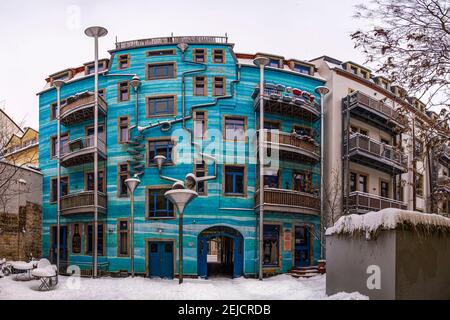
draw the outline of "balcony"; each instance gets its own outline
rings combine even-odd
[[[94,145],[94,138],[91,136],[83,138],[79,138],[71,141],[62,142],[61,147],[61,165],[65,167],[70,167],[93,162],[96,149]],[[99,138],[98,141],[97,151],[98,149],[99,160],[106,160],[106,145],[104,141]]]
[[[75,193],[64,196],[61,199],[61,214],[64,216],[80,214],[94,214],[94,191],[84,191],[86,192]],[[107,204],[106,197],[104,193],[98,192],[98,213],[105,213]]]
[[[67,126],[79,123],[89,119],[94,119],[95,95],[89,92],[85,92],[80,94],[73,96],[67,99],[67,103],[61,107],[61,113],[60,115],[62,124]],[[98,109],[100,114],[106,115],[107,109],[107,105],[103,98],[99,96],[98,103],[99,108]]]
[[[391,174],[397,174],[406,173],[408,169],[407,168],[408,160],[407,155],[396,148],[378,141],[372,139],[362,134],[357,133],[351,135],[348,143],[349,145],[349,156],[351,161]]]
[[[395,208],[405,210],[407,209],[407,204],[401,201],[396,200],[382,197],[381,196],[355,191],[357,192],[351,192],[348,199],[349,203],[349,212],[354,213],[363,214],[372,211],[377,211],[388,208]]]
[[[278,156],[280,160],[306,162],[316,164],[320,159],[320,148],[312,138],[305,136],[301,136],[274,130],[265,130],[265,140],[264,147],[273,150],[278,150],[279,152]],[[272,150],[272,152],[272,158],[274,155]]]
[[[303,92],[297,89],[292,90],[292,92],[288,92],[283,85],[276,85],[266,84],[263,92],[264,106],[264,112],[268,113],[281,115],[285,117],[289,117],[301,119],[314,122],[320,118],[320,107],[314,100],[314,96],[307,92]],[[252,96],[254,100],[254,108],[255,110],[259,109],[260,99],[260,89],[256,88]]]
[[[312,194],[284,189],[266,188],[264,190],[264,201],[265,199],[264,207],[265,211],[273,212],[292,213],[316,215],[320,215],[320,198]],[[259,209],[259,189],[255,195],[254,202],[255,200],[255,210]]]
[[[436,182],[436,186],[438,190],[445,192],[450,194],[450,177],[444,176],[439,176]]]
[[[376,127],[388,132],[397,134],[405,130],[407,125],[407,117],[401,114],[392,107],[378,100],[372,98],[358,91],[356,91],[343,99],[343,112],[349,111],[351,115],[365,122],[368,122]]]

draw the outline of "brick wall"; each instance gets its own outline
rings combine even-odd
[[[39,258],[41,255],[41,243],[42,221],[42,209],[40,205],[29,202],[27,202],[25,206],[20,206],[18,214],[0,213],[0,258],[5,258],[9,260],[29,260],[30,253],[35,257]]]

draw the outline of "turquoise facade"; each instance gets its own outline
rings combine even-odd
[[[98,121],[106,127],[106,161],[100,161],[99,167],[106,169],[107,212],[99,216],[99,222],[104,224],[104,254],[98,258],[100,263],[106,263],[109,271],[131,270],[130,257],[118,257],[118,219],[130,219],[130,197],[118,197],[118,164],[130,161],[129,144],[118,144],[118,118],[127,115],[130,120],[130,135],[134,136],[138,134],[135,126],[135,95],[131,88],[129,101],[118,102],[118,82],[130,80],[135,74],[143,81],[138,94],[139,126],[146,126],[157,121],[174,120],[174,116],[148,119],[146,109],[146,96],[176,94],[176,118],[182,118],[182,74],[189,71],[200,70],[186,75],[185,100],[187,116],[193,106],[202,105],[196,111],[207,111],[207,138],[202,143],[205,153],[213,153],[219,160],[217,178],[206,183],[208,195],[198,197],[187,207],[184,217],[184,275],[198,275],[198,236],[206,229],[217,226],[226,226],[239,232],[243,238],[243,275],[252,276],[257,273],[257,226],[258,216],[254,211],[257,169],[255,162],[255,131],[259,120],[255,112],[252,94],[259,83],[259,69],[251,65],[239,64],[231,46],[227,44],[214,44],[190,43],[183,58],[180,49],[174,44],[112,51],[108,71],[99,77],[99,88],[105,89],[105,100],[107,104],[107,114]],[[148,241],[168,239],[178,244],[178,215],[173,219],[149,219],[146,215],[146,191],[149,186],[171,186],[171,182],[160,178],[156,166],[144,166],[141,182],[135,194],[135,230],[134,235],[135,257],[135,272],[148,274]],[[39,150],[40,164],[43,175],[43,255],[51,258],[52,246],[51,227],[56,225],[57,205],[50,202],[51,180],[57,176],[57,161],[50,156],[50,137],[57,134],[57,121],[50,118],[50,105],[56,101],[56,89],[49,88],[39,94],[40,132]],[[265,216],[265,223],[280,225],[279,245],[281,250],[279,264],[271,267],[277,272],[288,272],[293,266],[295,245],[285,247],[285,232],[292,231],[295,225],[308,224],[316,234],[311,237],[312,265],[320,258],[320,242],[316,232],[320,229],[320,215],[282,212],[268,212]],[[167,131],[162,131],[160,127],[154,127],[143,132],[145,140],[170,136],[177,141],[175,166],[163,166],[162,174],[182,180],[186,174],[194,170],[193,158],[197,155],[190,144],[190,137],[182,128],[182,122],[177,122]],[[72,214],[61,216],[61,225],[68,225],[68,264],[80,264],[87,268],[93,257],[86,254],[86,224],[92,223],[93,214]],[[280,84],[313,93],[316,87],[324,84],[323,80],[297,73],[268,67],[265,76],[266,82]],[[244,196],[225,196],[223,189],[223,165],[236,162],[246,166],[246,191]],[[222,128],[225,115],[246,116],[248,139],[243,142],[223,141]],[[318,162],[313,165],[292,161],[281,161],[281,186],[292,188],[292,170],[305,169],[311,170],[314,183],[320,185],[320,166]],[[88,163],[67,168],[61,167],[62,176],[69,176],[70,194],[86,190],[85,172],[92,170],[93,164]],[[176,75],[175,79],[146,80],[146,64],[166,61],[176,63]],[[86,91],[93,91],[94,83],[93,75],[68,82],[61,90],[61,99]],[[280,121],[281,131],[291,132],[294,125],[311,125],[316,131],[321,129],[319,121],[309,124],[291,117],[266,113],[266,119]],[[69,132],[70,140],[85,136],[87,127],[93,124],[93,119],[72,125],[62,126],[61,132]],[[217,99],[212,96],[212,80],[213,76],[224,76],[226,80],[226,97]],[[193,95],[193,76],[207,76],[208,93],[206,97]],[[81,227],[81,254],[72,253],[73,226],[77,222]],[[195,48],[207,49],[207,62],[203,65],[192,63],[192,55]],[[211,63],[212,49],[225,49],[226,55],[225,63]],[[175,55],[147,56],[146,52],[158,49],[175,49]],[[130,66],[125,69],[118,69],[118,56],[127,53],[130,58]],[[208,176],[214,172],[214,166],[211,160],[208,164]],[[186,126],[193,130],[193,119],[186,119]],[[143,150],[144,159],[147,164],[147,153]],[[176,275],[178,263],[174,263]],[[213,141],[216,147],[210,148]]]

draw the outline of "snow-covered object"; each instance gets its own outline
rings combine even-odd
[[[372,238],[381,230],[388,230],[409,228],[415,230],[427,232],[428,231],[443,231],[450,232],[450,219],[444,217],[440,215],[416,212],[391,208],[387,208],[376,212],[371,212],[361,215],[353,214],[340,217],[333,227],[326,229],[326,235],[341,234],[365,233],[367,239]]]
[[[52,277],[56,276],[56,271],[54,266],[50,265],[43,268],[37,268],[33,270],[32,271],[32,275],[35,277]]]
[[[29,262],[17,261],[16,262],[12,262],[11,264],[14,269],[24,271],[33,269],[35,264],[33,262]]]

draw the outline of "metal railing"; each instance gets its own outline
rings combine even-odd
[[[350,102],[348,106],[344,103],[344,111],[347,107],[350,108],[356,104],[362,105],[369,109],[376,111],[397,122],[403,125],[406,125],[408,120],[406,116],[400,113],[392,107],[388,105],[381,101],[374,99],[363,93],[357,91],[350,94]]]
[[[78,152],[78,151],[94,147],[94,136],[87,136],[89,137],[85,137],[79,138],[69,141],[62,142],[61,147],[61,157],[65,156],[72,153]],[[106,145],[103,139],[99,138],[98,137],[98,142],[97,146],[99,151],[106,153]]]
[[[185,43],[189,44],[191,43],[195,43],[228,44],[228,36],[170,36],[168,37],[162,37],[143,39],[120,42],[116,42],[116,50],[119,50],[132,48],[150,46],[156,45],[173,44]]]
[[[309,193],[290,190],[264,187],[264,199],[265,204],[296,207],[307,208],[320,211],[320,199],[318,196]],[[255,194],[255,204],[259,204],[259,189]],[[282,208],[279,209],[282,210]]]
[[[95,98],[94,94],[86,94],[68,101],[66,102],[68,103],[61,107],[61,116],[72,110],[92,104],[92,106],[95,102]],[[107,109],[107,104],[104,99],[100,96],[99,95],[98,100],[99,107],[103,108],[106,113]]]
[[[277,145],[284,145],[295,148],[303,150],[312,154],[316,156],[316,157],[320,157],[320,148],[311,137],[307,136],[301,136],[297,134],[291,133],[282,132],[277,130],[273,130],[265,129],[265,142]],[[258,129],[258,138],[261,131]]]
[[[64,215],[64,211],[72,209],[88,208],[94,206],[94,191],[82,191],[84,192],[72,193],[61,197],[61,210]],[[99,191],[98,196],[98,207],[106,208],[107,203],[105,194]]]
[[[361,210],[373,211],[377,211],[388,208],[396,208],[406,210],[408,205],[404,202],[367,193],[356,191],[349,194],[349,204],[350,208],[354,208],[356,211]]]
[[[385,160],[389,162],[394,163],[405,168],[407,167],[408,159],[406,154],[392,146],[388,145],[370,138],[370,137],[363,135],[359,133],[353,133],[349,139],[349,153],[353,150],[357,150],[365,152],[370,154],[382,160]]]
[[[311,96],[308,92],[308,96],[302,96],[304,95],[297,96],[294,94],[286,91],[285,89],[281,90],[277,89],[276,87],[272,88],[265,87],[263,93],[263,97],[267,99],[280,101],[280,102],[284,103],[297,105],[301,107],[302,106],[311,110],[317,113],[320,113],[320,105],[315,102],[310,100],[309,96]],[[254,97],[255,104],[259,102],[259,93]],[[255,89],[259,91],[259,89]]]

